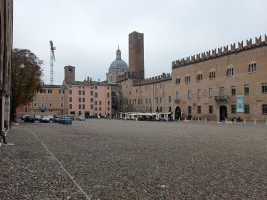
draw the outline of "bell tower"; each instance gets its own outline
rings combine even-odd
[[[137,78],[144,79],[144,35],[143,33],[139,33],[135,31],[129,34],[129,72],[133,72],[137,74]]]
[[[75,82],[75,67],[68,65],[70,66],[66,66],[64,67],[65,71],[65,76],[64,80],[66,83],[70,83]]]

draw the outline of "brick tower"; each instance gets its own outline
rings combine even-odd
[[[144,35],[143,33],[139,33],[135,31],[129,34],[129,72],[134,72],[138,74],[137,78],[144,79]]]
[[[64,67],[65,71],[65,77],[64,81],[67,83],[71,83],[75,82],[75,67],[71,66],[66,66]]]

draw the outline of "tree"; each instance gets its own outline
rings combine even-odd
[[[12,104],[14,104],[15,102],[16,107],[27,104],[31,102],[32,102],[34,96],[41,88],[41,82],[42,72],[41,65],[43,65],[43,61],[39,59],[36,55],[29,50],[27,49],[17,49],[17,48],[12,50],[12,74],[11,72],[12,80],[12,93],[13,91],[12,100]]]

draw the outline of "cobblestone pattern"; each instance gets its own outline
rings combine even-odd
[[[21,124],[10,132],[7,138],[15,146],[1,146],[0,153],[1,172],[0,179],[0,195],[2,199],[86,199],[83,195],[57,163],[28,129],[33,131],[56,157],[91,199],[254,199],[266,199],[267,179],[266,167],[267,159],[267,125],[239,124],[228,124],[177,122],[145,122],[89,119],[84,122],[75,121],[73,125],[49,124]]]

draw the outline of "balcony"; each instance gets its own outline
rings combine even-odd
[[[217,102],[229,102],[230,101],[230,97],[227,95],[223,95],[225,96],[214,96],[214,100]]]
[[[175,104],[179,104],[180,103],[180,99],[175,99]]]

